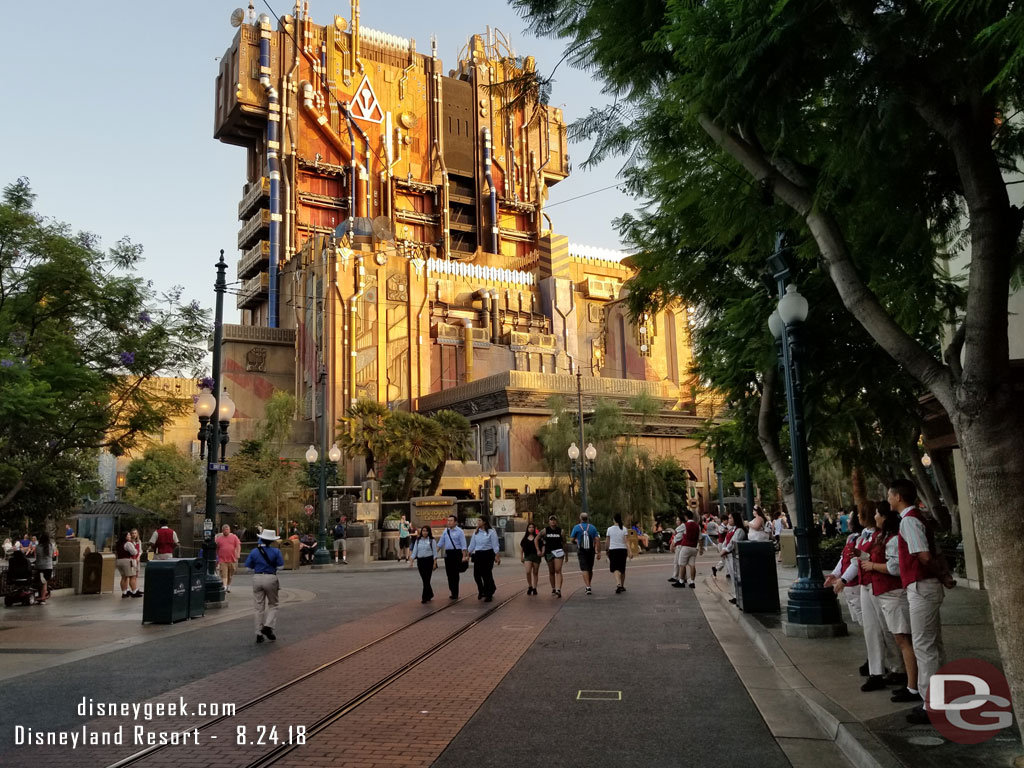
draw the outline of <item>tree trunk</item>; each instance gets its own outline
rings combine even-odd
[[[950,483],[950,479],[946,469],[946,460],[949,452],[943,451],[943,455],[932,454],[932,467],[942,496],[950,516],[950,531],[957,536],[961,536],[961,527],[957,496],[955,487]]]
[[[911,477],[921,496],[925,501],[932,516],[943,530],[950,530],[950,524],[948,512],[942,512],[939,496],[921,462],[921,457],[918,447],[918,441],[920,437],[920,429],[915,429],[908,437],[903,447],[907,454]]]
[[[865,480],[863,474],[859,465],[854,464],[851,470],[851,475],[850,479],[853,497],[855,506],[859,514],[866,514],[871,518],[873,514],[867,493]]]
[[[438,465],[434,468],[431,479],[430,485],[425,495],[430,496],[436,495],[444,474],[446,465],[446,460],[442,459]]]
[[[985,581],[998,645],[1005,673],[1009,683],[1017,722],[1024,722],[1024,619],[1024,537],[1019,535],[1021,520],[1020,505],[1024,495],[1024,424],[1007,386],[1002,403],[987,401],[974,420],[961,411],[954,422],[967,468],[968,494],[984,570],[988,577]]]
[[[778,442],[778,420],[774,405],[774,392],[778,377],[778,370],[773,365],[764,375],[758,419],[758,440],[778,482],[782,496],[782,499],[791,515],[796,516],[796,505],[792,473]]]

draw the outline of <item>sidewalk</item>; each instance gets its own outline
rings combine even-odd
[[[781,627],[786,610],[787,590],[796,578],[796,568],[777,566],[782,615],[743,614],[727,601],[733,595],[731,583],[722,576],[703,578],[706,589],[698,590],[705,613],[724,614],[739,624],[766,660],[762,670],[738,670],[756,702],[758,688],[783,688],[802,714],[809,713],[852,764],[869,768],[953,768],[983,766],[1011,766],[1022,753],[1018,724],[984,744],[965,746],[946,741],[931,725],[913,726],[905,722],[908,706],[889,702],[888,690],[865,693],[859,690],[863,680],[857,669],[866,656],[861,628],[850,620],[844,600],[840,600],[850,635],[841,638],[807,639],[786,637]],[[942,608],[943,636],[947,662],[961,658],[979,658],[1001,668],[986,592],[959,587],[947,592]],[[761,711],[769,725],[780,713]]]

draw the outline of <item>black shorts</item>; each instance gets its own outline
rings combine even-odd
[[[628,554],[628,549],[610,549],[607,553],[610,571],[624,573]]]
[[[399,540],[399,544],[401,548],[408,548],[410,541],[410,537],[401,537]]]
[[[595,560],[595,550],[579,550],[577,554],[580,570],[581,570],[592,574]]]

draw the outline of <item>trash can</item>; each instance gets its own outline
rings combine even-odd
[[[784,529],[781,533],[779,539],[781,562],[783,566],[795,567],[797,559],[795,535],[793,529]]]
[[[104,592],[112,592],[114,584],[114,574],[116,569],[114,553],[106,553],[90,552],[83,557],[83,571],[82,594],[100,594]]]
[[[166,560],[155,560],[147,564],[145,578],[145,587],[143,599],[143,623],[172,623],[189,618],[189,599],[190,590],[191,560],[170,559]]]
[[[299,567],[300,553],[300,542],[290,539],[286,539],[278,542],[277,546],[280,550],[283,557],[285,570],[297,570]]]
[[[780,613],[780,605],[774,546],[771,542],[757,542],[743,541],[738,544],[739,571],[736,589],[737,607],[748,613]]]
[[[188,609],[188,618],[194,618],[205,616],[205,593],[206,571],[204,558],[193,558],[185,561],[188,565],[189,592]]]

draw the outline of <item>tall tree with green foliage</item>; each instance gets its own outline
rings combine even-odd
[[[102,448],[118,457],[139,444],[145,435],[156,433],[191,405],[146,386],[154,376],[195,374],[205,355],[203,343],[210,327],[209,315],[195,302],[183,304],[180,288],[158,296],[151,282],[141,281],[134,272],[142,257],[142,247],[125,239],[105,251],[94,234],[72,232],[67,225],[44,217],[33,209],[35,196],[24,178],[5,187],[0,205],[0,517],[10,520],[69,511],[82,484],[95,478],[95,458]]]
[[[171,517],[176,515],[179,508],[179,497],[186,494],[201,497],[204,484],[200,463],[181,453],[174,445],[155,444],[146,448],[142,456],[131,461],[126,471],[124,497],[126,501],[150,512],[156,517]]]
[[[1021,27],[1020,4],[1008,2],[861,3],[843,0],[820,3],[655,0],[578,3],[571,0],[514,0],[530,17],[534,31],[567,39],[574,61],[595,71],[616,103],[586,120],[580,130],[597,138],[597,156],[622,149],[632,153],[629,187],[652,204],[626,225],[638,245],[671,260],[687,259],[698,249],[725,249],[737,258],[761,260],[771,229],[794,232],[795,255],[802,264],[822,263],[843,305],[882,349],[945,408],[964,454],[970,500],[985,570],[1000,576],[987,582],[1000,649],[1019,720],[1024,714],[1024,621],[1023,541],[1019,535],[1018,503],[1024,496],[1024,421],[1010,368],[1007,305],[1012,276],[1022,263],[1022,210],[1011,202],[1004,173],[1018,169],[1024,136],[1014,112],[1024,100],[1021,42],[1011,31]],[[955,329],[944,351],[919,320],[932,314],[944,254],[970,246],[966,299],[948,318]],[[743,233],[727,228],[703,242],[673,228],[672,213],[697,197],[720,201],[723,213],[752,223]],[[748,202],[756,197],[764,201],[760,211]]]
[[[440,458],[432,472],[430,485],[426,492],[428,496],[436,494],[442,480],[447,461],[466,461],[469,457],[471,434],[471,425],[468,419],[455,411],[443,410],[429,416],[440,428],[439,439]]]
[[[443,464],[445,458],[442,429],[438,422],[420,414],[401,411],[396,411],[391,413],[386,423],[387,431],[388,454],[393,460],[404,463],[406,469],[400,497],[403,501],[411,498],[417,473],[421,471],[432,472],[439,463]]]
[[[384,458],[386,463],[388,436],[386,424],[391,413],[384,404],[362,398],[352,405],[346,417],[342,418],[336,432],[337,442],[349,458],[364,458],[367,473],[373,471],[380,472],[377,462]]]

